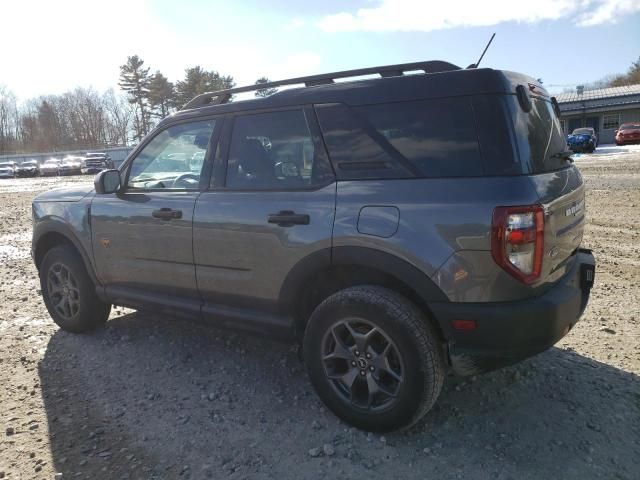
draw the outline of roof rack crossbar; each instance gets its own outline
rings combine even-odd
[[[231,98],[233,94],[272,88],[288,85],[303,84],[307,87],[332,84],[337,79],[363,76],[376,74],[383,78],[403,75],[406,72],[421,71],[426,74],[457,70],[461,68],[446,61],[435,60],[431,61],[418,62],[384,66],[373,67],[293,78],[233,88],[212,92],[203,93],[195,97],[182,107],[182,110],[197,108],[209,105],[215,105],[227,103]]]

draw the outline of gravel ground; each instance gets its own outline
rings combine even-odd
[[[584,478],[633,479],[640,478],[640,147],[605,147],[575,160],[587,180],[588,223],[584,244],[595,251],[598,267],[592,299],[580,324],[554,348],[518,365],[478,377],[464,379],[449,377],[438,403],[424,421],[410,431],[382,436],[363,433],[341,423],[320,404],[292,347],[164,317],[115,308],[106,327],[90,335],[78,336],[60,331],[49,318],[40,297],[36,271],[30,260],[30,201],[36,193],[62,184],[86,181],[88,177],[0,180],[0,479],[191,478],[272,479],[339,478],[476,478],[481,479]]]

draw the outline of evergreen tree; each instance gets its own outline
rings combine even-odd
[[[167,78],[158,71],[153,75],[151,76],[149,84],[149,104],[153,115],[161,119],[166,117],[174,106],[175,104],[175,88],[172,82],[169,82]]]
[[[134,122],[135,138],[140,140],[149,132],[150,128],[149,93],[150,78],[149,75],[149,68],[143,68],[144,61],[136,55],[128,56],[127,63],[120,67],[121,74],[119,84],[120,88],[128,94],[128,99],[129,103],[135,106],[135,117]]]
[[[232,76],[223,76],[215,71],[208,71],[199,66],[185,69],[185,80],[176,82],[176,100],[178,106],[182,106],[199,94],[232,88],[234,84]]]
[[[267,97],[277,92],[279,90],[276,88],[263,88],[256,90],[255,95],[257,97]],[[256,85],[261,84],[269,83],[270,81],[268,78],[263,76],[258,79],[255,83]]]

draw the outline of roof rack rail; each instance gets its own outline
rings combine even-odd
[[[210,105],[226,104],[231,98],[233,94],[277,87],[286,85],[303,84],[307,87],[331,84],[335,83],[336,79],[378,74],[382,78],[400,76],[409,71],[422,71],[426,74],[458,70],[462,68],[448,62],[436,60],[419,62],[373,67],[293,78],[270,82],[251,85],[204,93],[195,97],[183,106],[181,110],[192,109]]]

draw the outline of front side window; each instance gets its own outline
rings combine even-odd
[[[292,189],[309,187],[317,183],[320,176],[316,149],[302,110],[289,110],[285,111],[264,113],[239,116],[235,118],[229,151],[226,181],[226,187],[242,189]]]
[[[201,172],[207,152],[210,140],[215,124],[215,119],[175,125],[164,130],[154,137],[134,159],[130,168],[127,187],[137,189],[197,189],[199,185]]]

